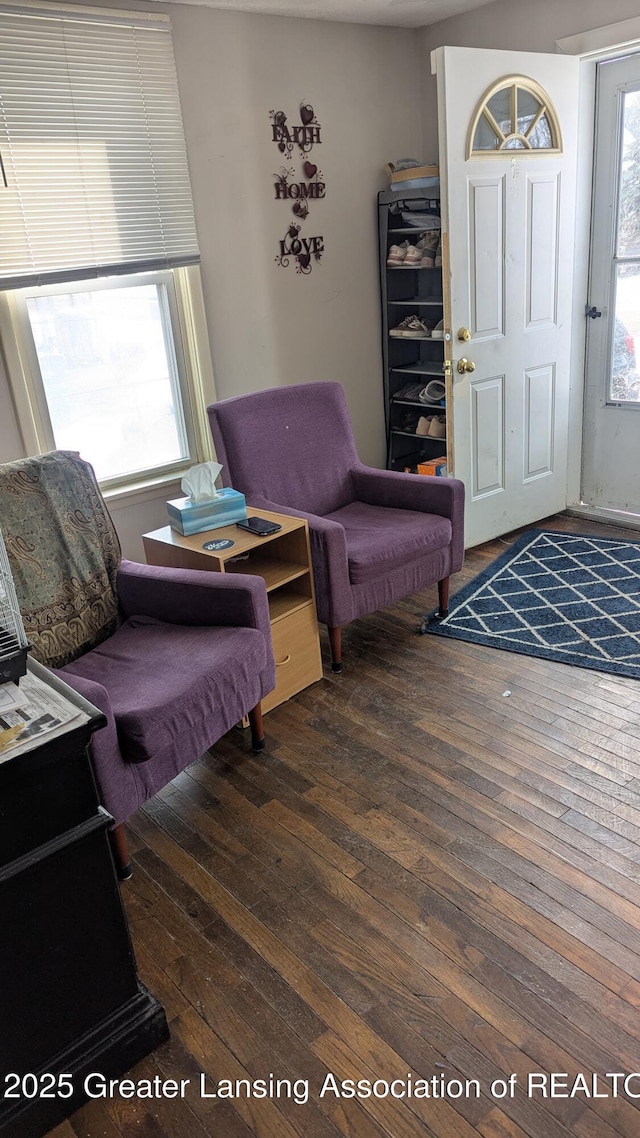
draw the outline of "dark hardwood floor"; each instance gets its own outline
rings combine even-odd
[[[325,679],[266,716],[267,749],[253,757],[246,736],[235,730],[131,819],[128,829],[135,872],[124,893],[141,976],[166,1007],[172,1040],[129,1073],[133,1079],[190,1079],[183,1098],[94,1100],[53,1132],[57,1138],[338,1138],[478,1138],[639,1138],[640,1097],[611,1097],[612,1073],[640,1070],[640,686],[634,681],[459,642],[415,635],[417,618],[437,603],[433,589],[345,629],[343,674],[332,675],[325,641]],[[319,1092],[328,1071],[340,1079],[429,1080],[430,1098],[340,1098]],[[301,1099],[308,1080],[309,1100],[200,1097],[200,1071],[210,1092],[219,1079],[295,1079]],[[552,1098],[526,1094],[530,1072],[566,1072],[564,1096],[580,1071],[590,1092]],[[504,539],[470,551],[453,593],[504,549]],[[625,531],[560,516],[547,524],[565,530],[621,536]],[[472,1081],[469,1096],[452,1097],[467,1079]],[[512,1096],[501,1082],[516,1075]],[[640,1096],[640,1075],[627,1088]],[[452,1093],[433,1097],[444,1082]]]

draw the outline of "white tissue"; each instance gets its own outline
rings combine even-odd
[[[215,484],[216,480],[222,469],[222,465],[215,462],[209,461],[190,468],[183,477],[181,483],[181,488],[184,494],[190,498],[192,502],[201,502],[213,500],[219,496]]]

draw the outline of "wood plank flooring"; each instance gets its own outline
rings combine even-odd
[[[135,873],[123,890],[141,977],[166,1006],[172,1040],[129,1073],[133,1079],[190,1079],[184,1098],[95,1100],[54,1132],[56,1138],[340,1138],[636,1138],[640,1133],[640,1097],[614,1096],[608,1073],[640,1069],[640,686],[634,681],[454,641],[415,635],[418,617],[437,603],[433,589],[346,628],[342,676],[326,670],[324,679],[266,717],[267,750],[253,757],[245,735],[235,730],[130,820],[129,833]],[[428,1080],[431,1096],[347,1098],[319,1092],[329,1071],[339,1080]],[[210,1093],[219,1080],[291,1080],[293,1097],[200,1097],[200,1073]],[[530,1072],[566,1072],[565,1098],[526,1093]],[[471,551],[453,593],[504,549],[505,538]],[[622,537],[625,531],[560,516],[546,523],[557,529]],[[602,1097],[569,1092],[578,1071]],[[640,1096],[640,1075],[627,1088]],[[468,1079],[470,1094],[454,1097]]]

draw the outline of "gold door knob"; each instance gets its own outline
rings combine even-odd
[[[459,342],[469,342],[471,339],[471,330],[465,327],[459,327],[457,334],[457,338]]]
[[[463,356],[457,363],[457,370],[459,374],[463,374],[473,372],[475,369],[475,363]]]

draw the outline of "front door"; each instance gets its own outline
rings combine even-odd
[[[640,514],[640,448],[638,444],[640,401],[640,164],[640,56],[636,55],[598,65],[595,164],[591,263],[588,307],[593,316],[588,322],[582,481],[582,502],[588,506]]]
[[[445,322],[451,334],[447,356],[452,363],[449,403],[452,471],[466,486],[466,546],[474,545],[563,509],[567,503],[567,461],[579,62],[564,56],[446,47],[432,53],[437,76],[445,286]]]

